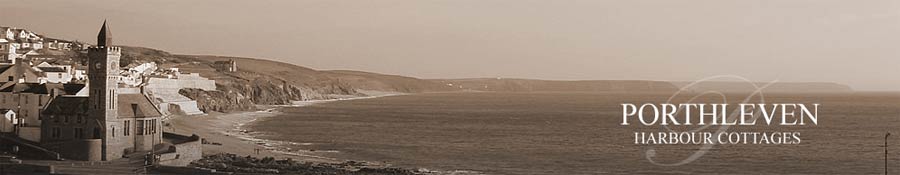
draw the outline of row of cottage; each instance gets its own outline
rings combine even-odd
[[[74,43],[52,39],[46,39],[42,36],[34,32],[25,29],[12,27],[0,27],[0,42],[4,42],[13,43],[12,45],[18,49],[31,49],[38,50],[42,49],[61,50],[71,50],[74,48],[79,49],[83,45],[78,43]]]
[[[87,49],[88,59],[85,64],[55,65],[45,62],[38,63],[26,55],[9,55],[0,62],[0,131],[0,135],[21,139],[57,153],[63,158],[81,160],[98,161],[115,160],[127,154],[151,150],[155,145],[174,140],[163,138],[162,121],[171,111],[167,110],[170,105],[189,105],[185,106],[171,107],[177,109],[191,109],[190,104],[176,100],[191,101],[185,98],[172,99],[180,88],[197,88],[207,90],[215,90],[215,82],[201,77],[197,74],[183,74],[174,69],[159,72],[156,63],[147,63],[123,70],[119,66],[122,49],[112,46],[112,36],[105,22],[98,36],[98,44]],[[177,140],[166,153],[173,165],[182,165],[200,157],[199,137],[166,133]],[[30,34],[24,35],[16,34],[17,41],[25,41],[34,40],[38,35]],[[0,43],[0,47],[10,49],[23,48],[26,44],[20,43],[15,47],[12,42]],[[0,37],[10,39],[10,30],[6,28],[5,36]],[[188,114],[198,114],[197,110]],[[162,81],[166,83],[152,83]]]

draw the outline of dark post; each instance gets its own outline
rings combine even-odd
[[[884,153],[885,151],[884,158],[884,165],[885,175],[889,174],[888,173],[888,153],[887,140],[890,135],[891,135],[888,131],[885,136],[884,147]]]

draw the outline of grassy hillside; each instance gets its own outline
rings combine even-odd
[[[283,105],[299,100],[309,100],[372,95],[366,93],[411,93],[457,91],[533,92],[545,92],[550,91],[563,92],[674,92],[684,84],[659,81],[629,80],[600,80],[566,81],[519,79],[480,78],[466,79],[433,79],[427,80],[410,77],[346,70],[319,70],[270,60],[235,57],[192,55],[178,55],[159,50],[139,47],[123,47],[121,66],[132,66],[147,62],[155,62],[162,68],[178,68],[183,72],[196,73],[216,81],[218,91],[204,91],[196,89],[183,89],[181,94],[198,101],[201,109],[207,111],[250,110],[257,104],[268,105]],[[776,89],[792,89],[826,91],[839,91],[850,90],[847,86],[830,83],[811,84],[780,84],[772,87]],[[239,71],[233,72],[218,71],[212,67],[214,61],[235,60]],[[731,90],[741,90],[727,83],[714,83],[693,87],[692,91],[713,88]],[[73,52],[57,54],[75,57],[71,60],[60,60],[60,62],[75,62],[86,59],[86,53]]]
[[[216,81],[218,91],[209,92],[196,89],[186,89],[181,92],[184,96],[198,100],[201,110],[212,111],[221,111],[244,110],[252,109],[254,104],[273,105],[280,105],[289,104],[293,101],[304,100],[326,99],[351,96],[366,96],[370,92],[416,93],[423,92],[450,91],[455,89],[430,81],[415,78],[355,71],[321,71],[295,65],[260,59],[233,57],[193,55],[176,55],[153,49],[134,47],[125,47],[123,51],[122,64],[131,66],[147,62],[155,62],[162,68],[178,68],[183,72],[196,73]],[[214,61],[234,60],[238,66],[238,72],[225,72],[216,70],[212,65]]]

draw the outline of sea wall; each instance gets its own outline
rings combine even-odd
[[[173,166],[160,165],[150,168],[151,174],[195,174],[212,175],[216,175],[220,174],[224,175],[235,174],[228,172],[218,172],[214,169],[200,168],[195,167]]]
[[[0,169],[2,169],[3,174],[55,174],[55,167],[51,165],[43,165],[23,164],[0,164]]]
[[[101,139],[84,139],[82,140],[76,140],[65,142],[47,143],[43,145],[45,147],[60,154],[64,158],[75,160],[92,161],[102,161],[102,143]]]
[[[156,77],[147,79],[147,84],[144,88],[148,93],[156,102],[161,110],[164,114],[172,114],[170,113],[192,115],[199,114],[203,114],[196,106],[195,101],[186,97],[179,93],[181,89],[199,89],[207,91],[212,91],[216,90],[216,85],[215,81],[202,77],[196,73],[189,74],[180,74],[175,78],[160,78]],[[169,111],[171,105],[176,105],[179,107],[173,109],[181,111]]]
[[[163,137],[167,140],[173,141],[173,150],[170,150],[171,152],[161,154],[159,164],[167,166],[188,166],[191,162],[202,159],[202,145],[200,137],[196,135],[188,136],[181,135],[173,133],[164,132]]]
[[[215,90],[216,88],[214,80],[210,80],[202,77],[201,78],[199,74],[194,73],[190,74],[180,74],[176,79],[164,78],[149,78],[145,87],[146,90],[155,92],[160,93],[168,93],[177,94],[178,90],[184,88],[191,88],[207,90]]]

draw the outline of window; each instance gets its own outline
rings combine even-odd
[[[137,135],[144,135],[145,133],[145,128],[144,124],[145,124],[144,120],[136,120],[137,123],[136,124],[137,129],[136,130]]]
[[[80,115],[76,117],[76,123],[83,123],[83,121],[84,117]]]
[[[124,134],[122,135],[126,136],[129,136],[130,134],[131,127],[130,126],[130,120],[125,120],[124,123],[124,128],[123,130]]]
[[[73,135],[75,139],[82,139],[84,135],[84,133],[83,128],[74,128],[74,130]]]
[[[60,134],[60,128],[56,127],[53,127],[51,133],[51,137],[54,138],[59,138]]]
[[[60,122],[59,117],[60,116],[50,116],[53,120],[54,123],[59,123]]]
[[[150,130],[150,134],[156,134],[157,132],[157,121],[158,120],[154,119],[149,121],[151,121],[151,127],[149,128]]]
[[[69,123],[69,116],[67,115],[65,116],[64,117],[64,123]]]
[[[12,76],[8,76],[8,81],[14,81],[14,77]]]
[[[116,132],[115,126],[112,126],[111,129],[112,133],[112,137],[114,137],[117,135],[115,134]],[[96,136],[95,136],[95,138],[100,138]]]
[[[93,128],[93,132],[94,138],[101,138],[101,131],[99,127],[95,127],[97,128]]]
[[[109,109],[113,109],[112,105],[111,107],[113,100],[112,101],[112,96],[113,96],[111,92],[113,91],[111,89],[107,94],[107,108]]]

